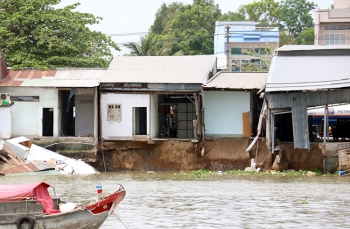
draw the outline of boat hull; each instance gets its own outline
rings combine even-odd
[[[34,222],[34,229],[60,229],[64,228],[85,229],[98,229],[108,217],[108,212],[104,212],[96,215],[92,214],[89,210],[75,210],[72,212],[64,213],[60,213],[42,217],[44,218],[37,218]],[[0,226],[3,229],[17,229],[17,224],[6,224]]]
[[[123,200],[126,193],[124,189],[123,189],[109,195],[103,199],[97,202],[83,207],[83,206],[77,208],[71,211],[52,214],[50,215],[41,215],[31,216],[30,218],[34,220],[34,225],[33,229],[61,229],[65,228],[84,229],[98,229],[104,222],[110,214],[113,214],[115,209],[119,203]],[[6,223],[0,223],[0,229],[17,229],[17,224],[21,219],[22,217],[26,217],[27,214],[23,214],[19,216],[18,215],[17,220],[9,221]],[[29,228],[29,224],[27,222],[23,222],[23,227],[24,228]],[[1,214],[5,217],[6,214]],[[27,227],[24,226],[24,224],[27,224]]]

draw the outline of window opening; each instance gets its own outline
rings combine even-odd
[[[111,122],[109,123],[116,122],[121,122],[122,120],[122,104],[108,104],[107,107],[108,110],[107,115],[107,121]]]

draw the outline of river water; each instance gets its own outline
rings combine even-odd
[[[103,173],[96,175],[25,175],[0,177],[1,184],[26,183],[45,181],[55,187],[56,193],[62,200],[75,202],[96,198],[95,185],[103,185],[104,192],[111,192],[115,191],[117,184],[122,184],[127,192],[125,198],[116,209],[115,215],[110,216],[100,229],[113,229],[126,228],[130,229],[147,228],[244,228],[350,228],[350,177],[324,176],[309,177],[303,176],[249,175],[215,175],[198,178],[189,178],[183,175],[159,172],[154,174],[140,173]]]

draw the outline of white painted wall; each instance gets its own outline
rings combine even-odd
[[[102,138],[109,138],[132,139],[132,117],[133,107],[147,107],[147,129],[148,137],[150,132],[149,128],[150,116],[150,94],[125,94],[107,93],[105,94],[101,94],[101,105],[100,109],[101,113],[102,131]],[[107,121],[107,104],[122,104],[122,122],[111,122]]]
[[[151,138],[158,138],[159,134],[159,126],[158,109],[158,94],[152,94],[151,97],[151,110],[150,108],[151,116],[151,121],[150,125],[151,133]]]
[[[75,116],[75,136],[80,136],[93,135],[94,133],[94,97],[93,95],[87,96],[75,94]]]
[[[58,93],[57,89],[51,88],[45,88],[23,87],[3,87],[1,91],[10,93],[10,96],[39,96],[39,102],[21,102],[15,101],[13,107],[12,130],[12,137],[22,136],[29,137],[27,138],[33,137],[42,136],[42,126],[43,108],[54,108],[54,128],[53,133],[54,137],[58,137],[58,116],[59,112],[58,105]]]
[[[10,139],[12,136],[12,106],[8,107],[0,107],[0,139]]]
[[[238,137],[243,136],[243,126],[242,113],[250,111],[250,93],[248,92],[217,91],[204,91],[205,120],[206,136],[221,137]]]

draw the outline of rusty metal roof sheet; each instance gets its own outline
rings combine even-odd
[[[105,73],[106,69],[59,69],[57,70],[46,71],[38,70],[10,71],[8,76],[0,81],[0,86],[9,86],[34,87],[95,87],[99,85],[99,81],[103,74]]]
[[[268,73],[256,72],[219,72],[206,84],[204,88],[228,89],[237,90],[249,90],[258,89],[262,88],[265,84]]]
[[[206,82],[211,71],[216,70],[216,57],[212,55],[205,55],[201,56],[123,56],[114,58],[105,74],[101,78],[101,83],[115,83],[113,82],[128,83],[197,83],[201,84]]]
[[[41,79],[44,77],[51,77],[55,76],[56,72],[56,70],[45,71],[41,70],[35,70],[28,69],[24,70],[15,70],[17,71],[10,70],[8,75],[1,80],[0,81],[0,87],[17,86],[21,86],[24,81],[28,79],[33,79],[38,80],[36,79]]]

